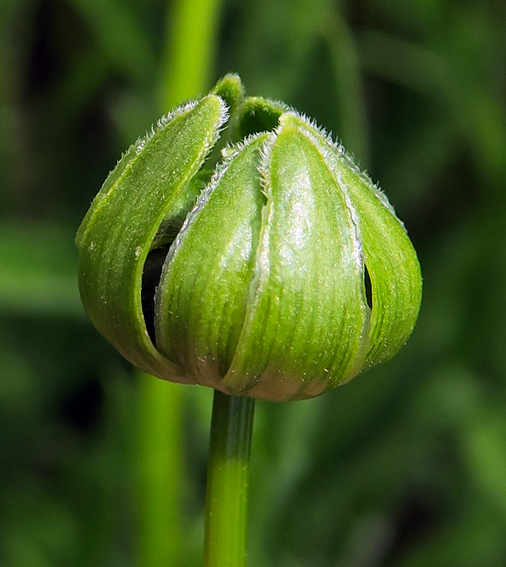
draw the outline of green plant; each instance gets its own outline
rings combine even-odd
[[[107,179],[80,226],[76,239],[80,253],[79,285],[83,304],[94,325],[133,365],[168,381],[209,386],[216,389],[211,432],[205,539],[205,565],[209,567],[245,564],[248,471],[254,398],[280,402],[314,397],[353,378],[361,371],[391,358],[405,343],[415,325],[421,298],[421,276],[416,254],[403,227],[383,194],[359,171],[341,146],[335,144],[311,122],[283,105],[256,97],[246,97],[238,76],[230,75],[221,80],[209,95],[179,108],[163,118],[149,135],[133,144]]]

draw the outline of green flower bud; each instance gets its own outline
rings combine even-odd
[[[206,385],[226,393],[276,401],[311,398],[350,380],[361,371],[391,358],[405,343],[413,329],[421,301],[421,276],[416,254],[404,228],[383,193],[355,165],[347,153],[307,119],[279,103],[245,96],[238,77],[226,76],[209,95],[181,107],[161,120],[153,131],[130,148],[107,179],[78,230],[77,241],[80,252],[79,284],[83,304],[95,326],[132,364],[165,380]]]

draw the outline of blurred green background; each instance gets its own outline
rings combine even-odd
[[[392,361],[315,400],[281,405],[258,402],[252,451],[250,565],[257,567],[505,567],[506,555],[506,4],[503,0],[224,0],[220,2],[179,1],[151,0],[0,0],[0,567],[119,566],[195,567],[201,564],[206,461],[212,392],[199,387],[165,385],[167,424],[144,403],[155,379],[138,376],[92,328],[81,308],[76,285],[77,255],[72,238],[92,199],[122,153],[180,94],[171,82],[203,41],[204,90],[227,71],[239,72],[249,93],[283,100],[312,117],[343,142],[388,194],[419,252],[425,287],[420,320],[406,348]],[[187,47],[178,35],[187,16],[196,26],[186,31]],[[169,471],[156,485],[150,481],[165,468]]]

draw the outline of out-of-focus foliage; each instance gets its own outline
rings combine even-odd
[[[506,560],[506,333],[506,4],[501,0],[341,0],[229,0],[222,4],[216,60],[210,83],[229,70],[239,72],[249,92],[284,100],[310,115],[341,139],[389,196],[417,248],[424,276],[424,298],[418,326],[405,349],[391,362],[316,400],[279,405],[258,402],[252,454],[250,564],[265,567],[447,567],[502,567]],[[0,15],[0,565],[8,567],[136,566],[139,546],[138,496],[139,378],[97,334],[83,315],[77,294],[74,233],[91,200],[125,148],[157,119],[170,6],[160,0],[1,0]],[[182,564],[196,567],[201,561],[205,472],[211,393],[197,387],[183,387],[184,479],[181,488]]]

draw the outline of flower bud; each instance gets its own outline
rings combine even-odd
[[[161,120],[153,131],[130,148],[110,174],[83,221],[76,239],[80,252],[79,284],[83,304],[95,326],[132,364],[165,380],[206,385],[228,394],[277,401],[311,398],[350,380],[360,372],[392,357],[406,342],[415,324],[421,300],[421,276],[416,254],[404,228],[383,193],[355,165],[347,153],[307,119],[281,104],[246,96],[237,76],[226,76],[209,95],[181,107]]]

